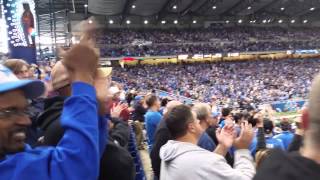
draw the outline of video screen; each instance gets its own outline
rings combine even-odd
[[[8,28],[8,36],[10,44],[14,47],[35,47],[36,25],[36,21],[35,4],[33,0],[12,0],[14,1],[9,1],[5,4],[4,5],[4,14],[5,12]]]

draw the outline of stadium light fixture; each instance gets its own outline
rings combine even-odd
[[[149,23],[147,19],[146,21],[145,19],[144,24],[148,24]]]
[[[132,21],[128,20],[127,19],[126,24],[131,24],[131,22]]]
[[[240,24],[244,21],[241,19],[239,19],[238,22]]]
[[[310,10],[310,11],[314,11],[315,9],[315,7],[311,7]]]
[[[113,20],[109,20],[109,24],[113,24],[115,22]]]
[[[171,8],[176,9],[177,9],[177,5],[175,5]]]
[[[248,11],[249,10],[253,8],[250,6],[247,7]]]
[[[218,6],[213,6],[212,8],[214,11],[217,7]]]
[[[270,23],[271,21],[271,19],[270,19],[266,22]]]
[[[178,20],[174,20],[174,24],[178,24]]]
[[[226,25],[227,24],[231,22],[228,20],[225,21]]]
[[[277,23],[281,23],[280,24],[284,21],[281,19],[277,21],[279,22]]]
[[[131,6],[133,10],[134,9],[137,7],[134,5]]]
[[[162,20],[161,23],[164,24],[167,22],[164,20]]]
[[[295,22],[294,18],[292,21],[291,19],[291,23],[295,23]]]
[[[265,18],[262,22],[262,23],[266,23],[267,21]]]
[[[198,22],[195,20],[193,20],[193,24],[196,24]]]
[[[304,21],[303,19],[303,22],[304,24],[308,22],[309,21],[305,19]]]
[[[86,4],[84,4],[84,7],[87,8],[89,6]]]
[[[283,7],[281,7],[280,10],[283,11],[286,9]]]

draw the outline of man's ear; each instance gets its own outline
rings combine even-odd
[[[188,126],[188,132],[192,133],[196,133],[196,129],[194,123],[189,123]]]
[[[309,120],[310,122],[309,117],[309,113],[308,109],[304,109],[302,112],[302,118],[301,116],[302,121],[302,125],[304,130],[307,130],[309,127]]]

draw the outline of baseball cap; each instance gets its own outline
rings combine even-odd
[[[70,79],[69,74],[66,68],[62,63],[61,61],[60,61],[56,63],[51,72],[51,78],[52,86],[53,90],[57,90],[70,84]],[[101,78],[104,77],[106,77],[110,75],[112,71],[112,69],[111,67],[107,67],[105,68],[98,68],[97,71],[97,76]]]
[[[29,99],[33,99],[38,97],[42,95],[44,93],[45,89],[44,83],[38,80],[27,80],[25,79],[21,80],[16,77],[8,68],[1,64],[0,65],[0,93],[4,93],[13,90],[19,89],[23,91],[25,95],[25,97]]]
[[[135,101],[139,101],[143,99],[143,97],[141,96],[135,96],[135,100],[134,98]]]

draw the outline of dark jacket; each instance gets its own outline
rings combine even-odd
[[[303,144],[303,136],[296,134],[295,134],[292,141],[289,146],[288,148],[288,152],[299,151],[301,147]]]
[[[215,144],[218,145],[219,143],[216,136],[216,128],[214,127],[209,127],[206,131],[208,135],[212,138]],[[230,152],[227,152],[226,156],[225,157],[228,164],[232,167],[233,167],[234,159]]]
[[[41,135],[41,131],[38,127],[37,118],[43,111],[44,107],[44,100],[43,98],[39,98],[31,101],[29,108],[28,106],[28,111],[30,118],[31,122],[32,122],[30,126],[28,127],[26,132],[27,136],[26,143],[32,146],[36,145],[38,139]]]
[[[134,110],[132,114],[132,120],[137,121],[135,120],[142,122],[146,121],[145,120],[144,114],[145,115],[147,111],[147,109],[145,109],[141,103],[136,103],[134,107]]]
[[[320,180],[320,165],[313,161],[304,157],[297,153],[287,153],[277,149],[275,149],[265,161],[263,161],[260,167],[257,171],[257,173],[253,180],[271,180],[269,179],[276,180]]]
[[[109,131],[109,135],[108,142],[102,156],[100,163],[100,175],[99,180],[133,180],[135,177],[135,166],[132,158],[126,147],[128,145],[129,137],[129,128],[127,124],[121,121],[113,119],[114,128]],[[39,116],[38,121],[39,125],[44,132],[44,142],[40,145],[51,146],[55,146],[58,144],[64,133],[64,129],[62,127],[60,123],[60,116],[62,112],[64,99],[67,99],[64,97],[56,97],[45,100],[45,111]]]
[[[157,129],[155,133],[154,143],[150,154],[151,162],[153,171],[155,176],[158,177],[160,176],[161,160],[159,155],[160,151],[160,149],[163,145],[167,143],[167,141],[172,140],[172,137],[170,132],[166,125],[165,121],[163,119],[159,124]]]

